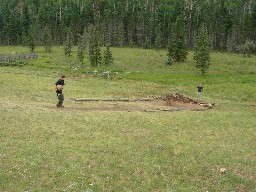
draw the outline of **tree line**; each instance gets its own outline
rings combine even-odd
[[[106,45],[121,47],[126,46],[148,48],[168,48],[174,30],[174,26],[177,18],[181,18],[184,23],[184,34],[186,46],[189,49],[195,48],[198,34],[202,25],[206,26],[208,33],[211,50],[234,51],[240,46],[248,41],[252,42],[256,41],[256,0],[7,0],[0,0],[0,45],[24,45],[28,44],[41,45],[63,45],[67,44],[78,45],[82,35],[87,31],[88,32],[90,26],[96,26],[99,34],[99,41],[101,46],[108,46]]]

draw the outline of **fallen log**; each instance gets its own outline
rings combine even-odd
[[[97,101],[116,101],[129,102],[144,101],[150,101],[153,99],[145,98],[134,99],[124,98],[105,98],[101,99],[97,98],[78,98],[74,100],[77,101],[82,102]]]
[[[100,101],[100,99],[90,98],[78,98],[80,99],[75,99],[75,101]]]
[[[101,99],[97,98],[78,98],[74,100],[77,101],[82,102],[97,101],[121,101],[126,102],[130,101],[129,98],[105,98]]]

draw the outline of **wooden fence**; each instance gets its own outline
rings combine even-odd
[[[34,53],[13,53],[9,54],[0,54],[0,63],[9,63],[17,61],[28,60],[36,60],[38,58],[38,54]]]

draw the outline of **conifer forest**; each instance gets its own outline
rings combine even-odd
[[[207,26],[211,49],[220,51],[235,50],[239,45],[243,44],[247,41],[256,42],[256,0],[0,0],[0,45],[23,45],[29,37],[33,39],[37,45],[43,45],[45,34],[48,33],[51,38],[52,45],[63,45],[67,40],[67,36],[72,36],[72,41],[73,45],[77,45],[79,40],[79,36],[85,33],[91,25],[96,26],[100,36],[100,42],[102,46],[110,45],[111,46],[122,47],[127,46],[131,47],[152,48],[167,48],[170,37],[176,18],[182,18],[185,28],[186,45],[190,49],[195,47],[196,38],[202,25]]]

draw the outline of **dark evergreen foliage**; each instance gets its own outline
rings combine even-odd
[[[70,28],[69,27],[67,34],[66,40],[64,48],[64,51],[65,55],[70,56],[71,56],[72,48],[74,39],[73,41],[73,34]]]
[[[113,62],[113,58],[112,54],[110,50],[110,46],[108,45],[107,44],[106,50],[104,52],[104,65],[107,66],[111,65]]]
[[[209,40],[207,28],[203,25],[202,25],[200,29],[199,36],[198,34],[196,49],[195,47],[194,59],[196,63],[196,67],[200,70],[202,75],[203,75],[208,71],[210,63],[210,53]]]
[[[91,65],[91,66],[95,67],[99,67],[102,62],[102,58],[101,54],[100,45],[99,36],[98,27],[94,25],[90,25],[92,26],[89,26],[89,39],[88,37],[89,45],[89,57]]]
[[[184,21],[186,31],[185,35],[188,48],[194,48],[196,39],[195,38],[199,31],[199,26],[204,22],[209,30],[210,43],[212,48],[216,50],[230,50],[248,41],[256,41],[256,1],[248,0],[238,0],[234,1],[218,0],[211,1],[197,0],[121,0],[40,0],[8,0],[0,2],[0,45],[18,45],[24,43],[24,39],[31,38],[30,31],[36,24],[38,27],[34,43],[36,45],[44,45],[43,34],[46,24],[51,32],[52,45],[65,45],[69,27],[72,32],[74,46],[78,43],[78,34],[82,34],[85,27],[92,25],[98,26],[99,30],[101,44],[105,46],[109,44],[112,46],[134,46],[146,48],[167,48],[172,29],[177,17],[181,17]]]
[[[184,23],[181,17],[177,17],[176,21],[173,26],[172,28],[172,32],[170,38],[168,48],[169,64],[170,62],[170,58],[174,59],[173,60],[178,62],[185,61],[188,54],[185,39],[185,28]]]
[[[52,41],[52,37],[51,32],[48,26],[49,25],[46,25],[43,32],[43,44],[47,53],[51,53]]]

